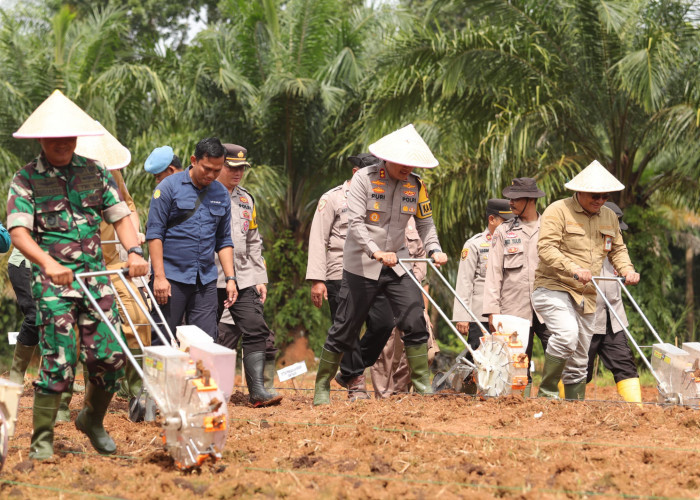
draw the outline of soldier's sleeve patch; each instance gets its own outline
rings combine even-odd
[[[469,250],[468,248],[464,248],[461,253],[461,260],[466,260],[468,256],[469,252]]]
[[[253,206],[252,215],[251,220],[249,225],[249,229],[256,229],[258,228],[257,221],[256,208],[254,204]]]
[[[322,212],[325,207],[327,203],[327,200],[325,199],[320,199],[318,205],[318,209],[317,207],[318,212]]]
[[[432,216],[432,210],[431,203],[428,197],[427,190],[422,180],[419,180],[420,188],[419,186],[418,201],[418,212],[416,216],[421,219],[426,218]]]
[[[156,199],[158,199],[160,197],[161,193],[162,192],[158,189],[156,189],[153,194],[153,198]]]

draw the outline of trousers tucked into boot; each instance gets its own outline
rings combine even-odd
[[[280,396],[276,396],[266,391],[264,384],[265,351],[256,351],[254,352],[244,352],[243,363],[244,363],[246,383],[248,387],[250,404],[255,407],[261,407],[279,404],[283,398]]]
[[[334,353],[323,348],[320,359],[316,377],[314,393],[314,399],[313,403],[315,406],[320,405],[330,405],[330,382],[336,375],[343,353]]]
[[[68,391],[61,393],[60,402],[58,412],[56,418],[56,422],[71,422],[70,414],[70,410],[69,406],[72,399],[73,393],[73,384]]]
[[[50,458],[53,454],[54,426],[57,413],[61,397],[61,393],[49,393],[35,392],[34,396],[33,415],[33,431],[30,448],[29,458],[36,460],[44,460]]]
[[[113,395],[89,381],[86,386],[84,406],[76,418],[75,423],[76,428],[88,436],[93,447],[101,454],[112,454],[116,452],[116,445],[104,428],[103,423],[104,417]]]
[[[428,352],[427,343],[414,346],[405,346],[405,350],[411,374],[411,381],[416,393],[425,395],[433,393],[430,381],[430,372],[428,362]]]
[[[545,353],[545,359],[541,381],[537,397],[544,397],[556,399],[559,399],[559,392],[558,385],[567,360],[566,359],[558,358],[547,353]]]

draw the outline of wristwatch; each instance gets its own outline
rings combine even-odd
[[[141,247],[139,246],[135,246],[133,247],[132,247],[127,250],[127,254],[131,254],[133,253],[141,257],[143,257],[143,251]]]
[[[237,278],[234,276],[226,276],[225,279],[226,282],[230,281],[234,281],[237,282]]]

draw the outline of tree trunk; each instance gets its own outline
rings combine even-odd
[[[686,319],[687,331],[687,337],[689,341],[695,341],[695,303],[694,294],[693,271],[693,267],[694,253],[692,245],[688,244],[686,248],[685,258],[686,286],[685,300],[687,313]]]

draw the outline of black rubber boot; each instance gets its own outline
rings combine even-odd
[[[278,395],[274,388],[274,384],[276,368],[275,359],[265,359],[264,374],[264,386],[267,392],[274,396]]]
[[[314,392],[314,398],[313,403],[315,406],[322,405],[330,405],[330,383],[337,373],[343,353],[334,353],[323,348],[322,351],[316,377]]]
[[[14,354],[9,376],[9,380],[18,384],[23,385],[26,371],[28,366],[31,361],[36,346],[28,346],[23,344],[18,341],[15,346]]]
[[[558,358],[547,353],[545,353],[545,360],[543,369],[542,378],[538,392],[537,397],[545,397],[553,399],[560,399],[558,385],[567,360],[566,359]]]
[[[264,383],[265,351],[256,351],[254,352],[244,352],[243,363],[244,363],[246,383],[248,387],[250,404],[254,407],[264,407],[279,404],[283,398],[282,396],[276,396],[269,393],[265,390]]]
[[[113,395],[89,381],[86,386],[85,397],[85,405],[76,418],[75,423],[76,428],[88,436],[93,447],[101,454],[112,454],[116,452],[116,445],[104,428],[103,423],[104,417]]]
[[[29,458],[35,460],[45,460],[50,458],[53,454],[54,426],[57,413],[61,397],[61,393],[48,393],[35,392],[34,396],[33,415],[33,431],[30,448]]]
[[[411,381],[416,393],[426,395],[433,394],[432,387],[430,381],[430,372],[428,362],[428,352],[427,343],[414,346],[405,346],[407,359],[411,373]]]
[[[584,381],[579,383],[573,384],[564,384],[565,398],[568,400],[585,400],[586,382]]]

